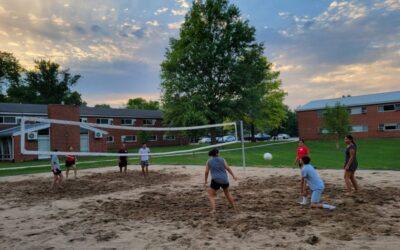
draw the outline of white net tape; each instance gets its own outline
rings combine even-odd
[[[178,131],[199,130],[213,128],[232,126],[234,127],[235,135],[235,141],[226,142],[183,150],[179,150],[167,152],[161,152],[149,153],[150,156],[158,156],[177,155],[190,153],[207,149],[224,146],[240,142],[238,139],[238,131],[236,122],[207,125],[184,127],[142,127],[126,126],[103,124],[81,122],[62,120],[50,119],[35,117],[21,117],[21,138],[25,138],[26,134],[38,129],[37,127],[26,129],[26,122],[37,122],[47,124],[72,125],[83,127],[88,127],[110,129],[115,129],[137,131]],[[20,140],[21,153],[27,155],[65,155],[88,156],[139,156],[139,153],[126,153],[98,152],[89,152],[51,151],[30,150],[25,148],[25,139]]]

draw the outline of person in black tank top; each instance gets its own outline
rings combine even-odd
[[[355,177],[355,173],[358,167],[357,154],[357,145],[355,144],[353,136],[349,135],[347,135],[344,140],[346,145],[347,145],[345,153],[345,159],[344,168],[345,172],[344,177],[346,187],[346,191],[347,195],[352,193],[352,189],[354,186],[355,191],[359,191],[359,187],[357,181]]]

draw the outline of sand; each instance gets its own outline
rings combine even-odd
[[[131,166],[127,176],[116,173],[116,168],[105,168],[80,171],[78,180],[70,179],[65,184],[63,190],[52,192],[50,188],[52,179],[50,174],[40,174],[0,178],[0,249],[189,249],[274,249],[278,248],[299,249],[400,249],[400,172],[390,171],[358,171],[357,176],[363,191],[352,197],[343,196],[342,170],[318,170],[327,185],[322,199],[337,206],[336,211],[315,210],[299,205],[299,169],[247,168],[245,172],[240,168],[233,168],[240,180],[231,182],[232,193],[238,203],[240,212],[236,214],[219,191],[217,202],[217,212],[213,217],[209,213],[209,206],[203,183],[204,168],[200,166],[151,166],[150,178],[144,180],[136,166]]]

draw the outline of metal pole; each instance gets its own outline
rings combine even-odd
[[[21,154],[25,154],[25,120],[26,122],[24,115],[21,119],[21,124],[20,129],[21,127],[20,143],[20,150]]]
[[[246,168],[245,150],[244,143],[244,137],[243,126],[243,122],[241,119],[240,124],[241,139],[242,149],[242,156],[243,170],[247,169]]]

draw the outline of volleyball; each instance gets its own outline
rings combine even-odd
[[[263,156],[265,160],[271,160],[272,158],[272,154],[270,153],[265,153]]]

